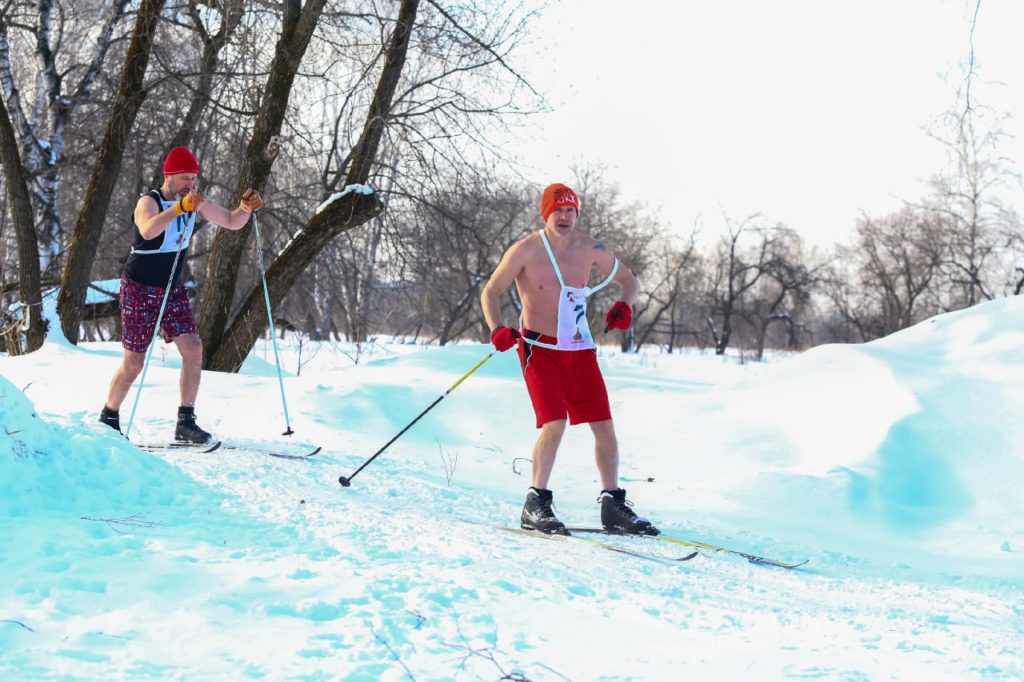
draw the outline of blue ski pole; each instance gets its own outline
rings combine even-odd
[[[290,436],[295,432],[291,429],[283,382],[282,372],[280,362],[269,293],[258,225],[257,211],[252,214],[254,232],[265,301],[267,310],[270,333],[273,347],[281,397],[286,425],[286,431],[282,435]]]

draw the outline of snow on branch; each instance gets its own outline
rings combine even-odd
[[[319,214],[330,207],[333,203],[339,200],[346,195],[353,192],[362,194],[369,195],[374,193],[374,189],[368,185],[358,184],[352,184],[346,186],[342,191],[332,195],[317,207],[315,214]]]

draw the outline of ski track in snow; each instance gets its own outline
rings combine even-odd
[[[823,568],[791,571],[755,566],[728,556],[699,557],[679,568],[609,554],[593,547],[506,535],[497,530],[455,521],[461,508],[480,510],[493,522],[516,519],[519,507],[421,480],[365,471],[348,491],[331,484],[331,475],[346,464],[328,456],[312,462],[278,462],[240,451],[216,457],[170,453],[164,457],[198,481],[226,493],[226,513],[256,516],[279,530],[260,551],[237,547],[226,528],[222,547],[183,548],[158,543],[149,548],[171,553],[174,558],[139,586],[159,595],[163,582],[193,581],[218,587],[192,604],[124,604],[122,608],[153,610],[130,618],[155,624],[153,633],[108,633],[102,617],[78,622],[80,650],[69,642],[60,649],[69,666],[53,672],[88,676],[108,671],[103,646],[117,650],[149,635],[164,642],[165,661],[146,650],[147,665],[122,671],[134,675],[217,676],[210,661],[220,661],[225,676],[240,662],[234,652],[240,634],[222,627],[242,617],[249,648],[242,670],[246,676],[332,675],[342,669],[349,679],[461,675],[492,679],[517,669],[531,679],[671,678],[680,668],[718,678],[763,668],[767,662],[782,675],[803,678],[873,679],[924,674],[934,680],[1017,670],[1022,656],[1016,621],[1023,611],[1019,593],[924,585],[915,582],[847,575],[842,559],[811,558]],[[175,616],[176,634],[160,629],[163,610],[192,613],[196,630],[179,629],[191,619]],[[69,582],[63,587],[83,592],[114,591],[114,586]],[[585,623],[578,636],[566,637],[565,623]],[[72,569],[70,562],[57,560],[48,567],[56,573]],[[572,668],[561,671],[550,661],[576,660]],[[102,532],[111,544],[124,544],[124,538]],[[832,665],[806,665],[803,661],[824,659]],[[650,656],[651,642],[659,642],[657,659]]]
[[[57,491],[44,509],[13,505],[6,512],[0,564],[8,574],[0,588],[0,679],[93,679],[497,679],[514,672],[529,680],[654,679],[750,679],[1024,679],[1022,580],[970,572],[971,561],[929,566],[920,544],[908,545],[908,559],[830,539],[828,520],[817,520],[818,537],[780,528],[778,539],[757,531],[757,514],[694,514],[665,506],[688,482],[642,487],[650,465],[624,461],[624,478],[669,533],[787,560],[809,558],[809,565],[793,571],[753,565],[738,557],[708,554],[675,566],[615,554],[584,544],[517,536],[478,523],[515,525],[527,482],[508,467],[524,439],[522,394],[508,397],[508,427],[481,417],[473,402],[515,384],[506,370],[485,374],[389,451],[342,489],[336,478],[349,474],[414,412],[427,404],[475,351],[455,349],[400,358],[380,371],[358,367],[336,387],[323,376],[303,384],[296,411],[307,415],[309,440],[327,444],[324,452],[307,461],[285,461],[245,451],[139,453],[92,424],[85,405],[61,412],[66,395],[39,388],[58,379],[34,376],[55,370],[11,363],[4,371],[18,387],[37,380],[36,410],[76,435],[47,459],[14,449],[9,469],[31,477],[41,498],[52,480]],[[562,494],[555,506],[563,520],[593,524],[598,516],[589,492],[568,493],[592,485],[592,461],[566,456],[559,461]],[[627,357],[609,373],[637,394],[623,407],[633,410],[647,380]],[[685,397],[728,384],[677,378],[662,385]],[[685,549],[642,539],[607,538],[673,556]],[[225,376],[203,389],[253,384],[254,378]],[[86,495],[91,484],[110,492],[110,510]],[[376,412],[399,394],[404,411]],[[445,481],[444,456],[459,463],[451,481]],[[578,432],[566,441],[569,450],[588,440]],[[714,443],[717,436],[704,432],[694,441]],[[372,427],[360,421],[363,413],[374,414]],[[74,442],[86,453],[76,462]],[[173,384],[163,397],[173,403]],[[438,376],[423,370],[439,364]]]

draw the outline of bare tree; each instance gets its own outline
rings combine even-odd
[[[776,227],[770,249],[770,253],[764,268],[764,276],[760,281],[745,315],[754,327],[755,339],[755,359],[759,361],[763,359],[770,327],[781,324],[785,330],[785,343],[775,344],[793,351],[799,347],[798,332],[805,327],[813,292],[820,279],[824,264],[811,265],[807,262],[801,238],[790,228]]]
[[[244,300],[240,311],[231,324],[225,327],[230,297],[221,290],[235,280],[238,271],[236,249],[232,243],[224,242],[223,272],[211,265],[208,277],[209,289],[216,293],[214,303],[204,302],[204,310],[212,311],[201,317],[213,341],[206,349],[208,369],[236,372],[256,341],[267,327],[262,291],[256,286]],[[342,232],[363,225],[379,213],[381,206],[376,197],[357,191],[348,191],[319,209],[267,270],[267,286],[272,304],[281,302],[297,278],[329,241]],[[403,0],[389,43],[380,79],[360,138],[353,150],[345,187],[363,186],[368,180],[403,66],[418,7],[418,0]],[[215,255],[210,264],[222,262]]]
[[[749,223],[759,216],[755,214],[744,219],[738,226],[727,219],[729,234],[720,240],[712,265],[711,297],[713,307],[707,321],[714,340],[716,355],[723,355],[731,342],[734,322],[743,298],[757,283],[764,274],[769,257],[772,240],[770,231],[750,228]],[[760,244],[748,250],[742,248],[741,239],[747,232],[758,232],[761,237]]]
[[[839,263],[845,263],[847,270],[836,272],[828,292],[840,316],[856,330],[859,340],[866,341],[893,333],[941,311],[935,281],[940,269],[944,250],[943,237],[948,228],[933,214],[919,214],[909,208],[881,219],[862,218],[857,227],[857,240],[852,246],[839,249]]]
[[[67,3],[56,0],[40,0],[34,3],[8,2],[0,10],[0,83],[19,144],[20,155],[32,201],[35,224],[40,231],[42,269],[54,269],[64,236],[58,203],[65,164],[69,130],[83,105],[90,101],[106,60],[106,56],[115,38],[115,29],[125,15],[128,0],[97,3],[81,2]],[[28,60],[16,60],[12,53],[9,27],[18,30],[30,43],[35,68],[29,68]],[[99,27],[94,37],[87,41],[79,39],[81,32]],[[21,84],[33,86],[32,97],[24,100]],[[20,61],[24,72],[18,73],[15,61]]]
[[[358,344],[364,343],[368,340],[376,292],[378,288],[378,260],[382,250],[389,250],[397,254],[403,251],[402,245],[408,243],[408,235],[399,234],[403,217],[397,208],[391,211],[385,210],[371,221],[367,230],[348,230],[339,237],[339,248],[333,249],[334,259],[339,265],[335,274],[340,285],[337,289],[341,305],[347,337]],[[393,194],[399,171],[402,135],[387,151],[389,160],[384,171],[381,190],[383,195]]]
[[[687,311],[697,309],[703,296],[699,288],[703,279],[703,260],[697,248],[697,227],[687,237],[679,239],[663,235],[655,247],[652,265],[648,270],[649,276],[642,281],[641,298],[637,304],[634,324],[637,335],[636,343],[637,349],[650,342],[664,342],[669,353],[681,345],[684,337],[698,337],[704,325],[688,324],[689,318]]]
[[[362,95],[346,96],[347,118],[336,118],[336,143],[332,143],[328,166],[322,174],[325,192],[320,208],[293,237],[266,273],[273,305],[282,300],[311,263],[338,235],[368,223],[380,212],[386,199],[389,210],[397,210],[404,197],[418,197],[426,178],[469,164],[486,145],[485,129],[479,126],[479,120],[495,120],[506,108],[490,99],[517,101],[506,89],[492,87],[496,72],[510,73],[516,78],[514,91],[525,87],[504,58],[520,35],[518,25],[486,7],[462,4],[451,7],[431,1],[421,23],[417,2],[407,1],[399,6],[397,20],[387,19],[388,41],[379,56],[374,55],[354,79],[357,86],[379,70],[380,75],[364,109],[360,104]],[[208,347],[208,369],[234,370],[265,326],[261,289],[255,288],[237,304],[237,313],[219,341]],[[342,153],[348,134],[357,129],[352,123],[354,110],[367,113],[349,151]],[[475,77],[490,78],[491,87],[463,87]],[[362,192],[371,180],[376,189],[372,195]],[[379,190],[391,187],[387,197]],[[403,168],[405,172],[393,173],[393,168]]]
[[[280,37],[271,63],[269,75],[232,201],[236,203],[247,187],[264,188],[279,149],[279,136],[295,77],[327,0],[308,0],[303,6],[299,0],[288,0],[284,3]],[[244,339],[245,334],[228,330],[228,320],[245,243],[249,236],[248,229],[234,231],[218,231],[207,267],[206,288],[197,318],[197,328],[204,341],[205,365],[211,369],[237,369],[258,337],[266,327],[267,322],[247,324],[249,340]],[[254,307],[244,309],[242,314],[246,319],[255,313]],[[277,292],[276,302],[280,302],[287,290]],[[236,320],[233,329],[239,328]]]
[[[4,184],[9,198],[18,247],[19,269],[19,289],[21,309],[14,319],[19,323],[14,330],[12,342],[5,344],[9,352],[16,354],[22,350],[20,340],[21,328],[24,328],[25,337],[24,352],[31,352],[41,347],[45,336],[41,306],[41,281],[37,242],[32,215],[32,210],[26,174],[21,164],[14,132],[6,107],[0,99],[0,163],[4,170]],[[1,315],[0,319],[8,326],[7,315]],[[0,223],[3,215],[0,211]]]
[[[966,308],[1012,288],[1014,261],[1012,251],[1024,241],[1024,230],[1019,216],[1005,205],[1003,198],[1021,191],[1021,182],[1011,160],[996,153],[1007,136],[1002,124],[1004,118],[988,107],[978,102],[974,92],[980,80],[975,68],[976,61],[974,35],[981,7],[981,0],[976,0],[970,26],[968,53],[964,75],[957,92],[956,103],[942,118],[948,133],[938,139],[947,147],[954,169],[933,179],[933,194],[922,206],[938,215],[948,227],[945,237],[947,248],[943,261],[942,273],[948,288],[946,304],[948,309]]]
[[[481,288],[496,267],[504,249],[529,233],[529,225],[534,214],[533,204],[519,187],[468,173],[464,177],[440,178],[417,202],[411,226],[407,229],[402,242],[405,248],[406,269],[414,294],[419,300],[424,324],[443,345],[464,335],[485,336],[486,328],[478,302]]]
[[[243,15],[243,0],[222,0],[213,4],[217,6],[218,12],[200,11],[201,0],[188,0],[185,11],[190,23],[184,27],[198,36],[202,49],[194,85],[185,78],[177,75],[165,64],[165,70],[179,83],[181,89],[191,94],[186,110],[175,133],[166,144],[167,148],[182,146],[192,146],[192,141],[199,130],[201,117],[211,101],[216,70],[221,61],[221,53],[238,27]],[[156,167],[149,185],[156,187],[162,182],[162,175]],[[215,20],[219,22],[215,31],[206,23]],[[160,50],[156,50],[157,59],[161,59]],[[203,1],[203,5],[212,4]]]
[[[987,150],[995,148],[1003,136],[999,127],[980,131],[982,116],[977,108],[957,118],[959,128],[956,141],[948,145],[956,160],[956,170],[952,175],[938,176],[933,180],[933,195],[922,205],[948,226],[944,239],[946,250],[943,259],[943,275],[948,288],[947,308],[952,309],[967,307],[995,297],[1001,284],[1009,279],[1009,271],[1014,263],[1005,261],[1013,244],[1020,241],[1021,225],[1018,217],[1003,205],[998,192],[1013,176],[1006,167],[1006,159],[986,157]]]
[[[429,263],[440,263],[435,255],[441,241],[451,246],[463,222],[481,230],[480,219],[456,202],[480,205],[486,222],[505,184],[496,170],[505,164],[504,151],[488,142],[490,126],[503,127],[529,109],[514,92],[533,92],[506,59],[523,34],[523,16],[510,9],[509,14],[495,13],[490,6],[467,3],[426,3],[417,19],[401,81],[388,116],[373,177],[377,193],[385,202],[385,212],[371,223],[366,234],[345,233],[324,257],[343,259],[341,278],[345,321],[353,330],[387,323],[393,332],[434,335],[444,339],[472,328],[479,313],[466,291],[480,275],[468,275],[471,257],[433,269],[416,260],[422,255]],[[342,149],[347,137],[353,137],[350,107],[357,98],[358,88],[351,88],[335,118],[330,151],[331,162],[323,170],[324,189],[331,193],[341,186],[351,156]],[[433,229],[448,230],[436,243],[419,236]],[[492,186],[498,189],[469,197],[465,188]],[[513,77],[512,87],[495,88],[496,76]],[[380,307],[369,305],[378,290],[387,300]],[[370,311],[387,310],[386,314],[371,322]],[[443,276],[457,291],[444,293]],[[384,287],[374,274],[381,271]],[[417,253],[421,244],[427,247],[423,254]]]
[[[91,269],[105,218],[105,208],[108,204],[117,179],[125,146],[136,116],[146,95],[144,80],[158,20],[165,0],[143,0],[138,12],[136,24],[126,56],[120,86],[93,171],[74,230],[67,263],[63,273],[57,306],[65,336],[73,342],[77,342],[81,317],[81,308],[84,302]]]

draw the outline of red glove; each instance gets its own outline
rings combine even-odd
[[[493,330],[490,336],[491,341],[497,351],[503,352],[511,348],[515,345],[520,337],[520,334],[518,330],[506,326],[502,326]]]
[[[616,302],[608,312],[606,316],[606,325],[605,332],[617,329],[628,330],[632,323],[632,314],[631,307],[622,300]]]

